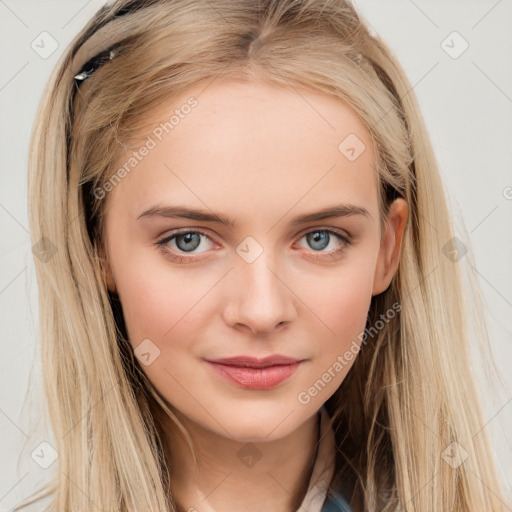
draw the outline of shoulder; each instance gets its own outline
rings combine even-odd
[[[350,506],[342,494],[336,491],[330,490],[327,495],[321,510],[321,512],[352,512]]]

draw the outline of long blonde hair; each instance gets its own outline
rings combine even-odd
[[[51,511],[175,511],[175,503],[168,490],[172,472],[166,463],[162,426],[153,412],[163,410],[177,422],[143,372],[128,342],[119,300],[106,288],[98,248],[103,236],[104,201],[97,200],[93,191],[103,187],[116,170],[116,164],[138,123],[161,104],[203,79],[257,77],[285,87],[302,86],[341,98],[355,110],[371,133],[377,164],[382,220],[393,198],[402,196],[409,205],[409,218],[404,237],[399,268],[388,290],[373,298],[368,317],[369,328],[398,303],[400,311],[364,340],[364,346],[345,380],[327,403],[338,446],[333,486],[352,492],[354,510],[391,511],[502,511],[504,505],[485,432],[477,433],[483,425],[474,382],[469,372],[468,328],[463,307],[464,287],[457,262],[447,254],[455,235],[433,150],[412,87],[392,52],[378,36],[372,35],[351,4],[344,0],[121,0],[101,8],[68,47],[54,71],[44,93],[33,130],[29,166],[29,214],[32,242],[44,246],[45,258],[35,258],[40,301],[40,331],[45,391],[59,456],[56,477],[36,498],[52,496]],[[115,46],[115,57],[102,65],[78,88],[73,78],[90,58]],[[445,462],[448,449],[468,457],[457,468]],[[486,332],[481,318],[475,321],[483,340]]]

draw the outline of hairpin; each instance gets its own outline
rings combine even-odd
[[[115,55],[114,49],[109,49],[100,53],[86,62],[82,69],[74,78],[78,82],[78,86],[85,80],[98,68],[103,64],[108,61],[112,60]]]

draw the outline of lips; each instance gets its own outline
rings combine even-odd
[[[212,369],[215,375],[219,376],[231,383],[246,389],[261,390],[274,388],[293,375],[299,367],[303,360],[288,357],[280,355],[273,355],[263,358],[258,358],[247,356],[241,356],[211,360],[206,360],[208,367]]]
[[[281,355],[273,355],[262,358],[258,358],[250,356],[239,356],[210,360],[206,360],[210,362],[237,367],[258,368],[265,368],[278,365],[291,365],[302,361],[301,359],[297,359]]]

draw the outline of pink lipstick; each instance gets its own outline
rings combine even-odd
[[[279,355],[275,355],[263,358],[257,358],[249,356],[241,356],[211,360],[206,360],[209,366],[217,374],[231,382],[247,389],[272,389],[291,376],[298,368],[302,360],[287,357]]]

